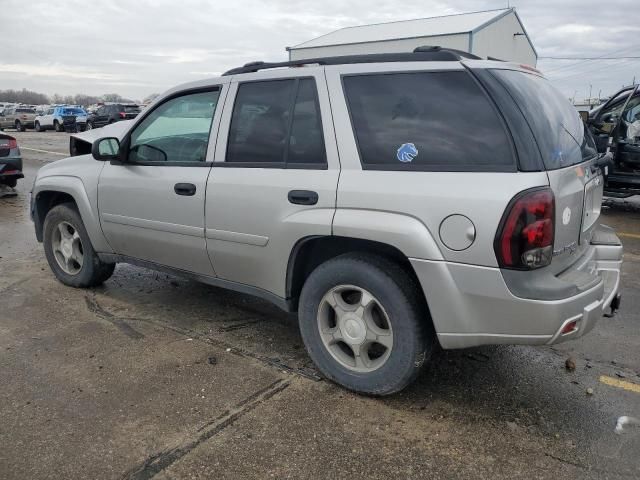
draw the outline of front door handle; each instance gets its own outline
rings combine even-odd
[[[191,196],[195,195],[196,191],[196,187],[194,184],[188,183],[177,183],[174,187],[174,192],[178,195],[187,196]]]
[[[288,193],[288,198],[289,202],[293,204],[306,205],[313,205],[317,204],[319,198],[317,193],[313,191],[305,190],[293,190]]]

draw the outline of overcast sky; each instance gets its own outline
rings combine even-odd
[[[136,100],[183,82],[217,75],[227,69],[254,60],[286,60],[285,48],[345,26],[433,16],[506,7],[506,2],[474,0],[330,0],[310,1],[288,0],[217,0],[108,0],[98,1],[76,0],[0,0],[0,16],[3,20],[0,30],[0,89],[23,87],[49,94],[99,94],[115,92]],[[637,0],[523,0],[514,4],[540,56],[640,56],[640,10]],[[601,90],[603,95],[612,93],[635,78],[640,82],[640,60],[561,61],[540,59],[537,65],[568,97],[585,98],[591,83],[594,97]]]

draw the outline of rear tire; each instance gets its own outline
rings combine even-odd
[[[87,122],[86,126],[86,130],[92,130],[93,128],[93,124],[91,122]]]
[[[43,131],[41,127],[39,122],[36,121],[34,127],[36,132],[41,132]]]
[[[17,179],[15,178],[9,178],[11,179],[7,179],[3,180],[3,184],[4,184],[11,188],[15,188],[17,185]]]
[[[94,250],[75,204],[71,203],[65,203],[56,206],[49,211],[44,222],[44,245],[45,255],[52,271],[58,280],[66,285],[79,288],[85,288],[99,285],[108,279],[114,272],[115,264],[102,262]]]
[[[318,369],[329,379],[355,392],[373,395],[387,395],[400,391],[415,379],[435,348],[435,335],[430,316],[419,286],[407,272],[397,264],[383,257],[367,254],[345,254],[323,263],[310,274],[302,289],[299,308],[299,322],[301,334],[308,352]]]
[[[16,131],[24,132],[26,129],[26,127],[24,125],[23,126],[19,120],[16,120],[15,127]]]

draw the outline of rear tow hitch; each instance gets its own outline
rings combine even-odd
[[[604,316],[608,318],[613,318],[615,315],[620,306],[621,300],[621,295],[619,292],[612,300],[611,304],[610,305],[610,313],[605,313]]]

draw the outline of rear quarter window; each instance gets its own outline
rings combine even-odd
[[[537,143],[546,169],[551,170],[567,167],[594,158],[597,154],[596,146],[593,137],[584,124],[575,108],[547,79],[534,74],[511,70],[497,70],[492,70],[493,75],[500,81],[510,94],[527,121]]]
[[[502,120],[493,104],[475,80],[465,71],[445,72],[393,73],[345,76],[342,80],[363,168],[389,170],[480,171],[516,171],[516,164],[512,144]]]

